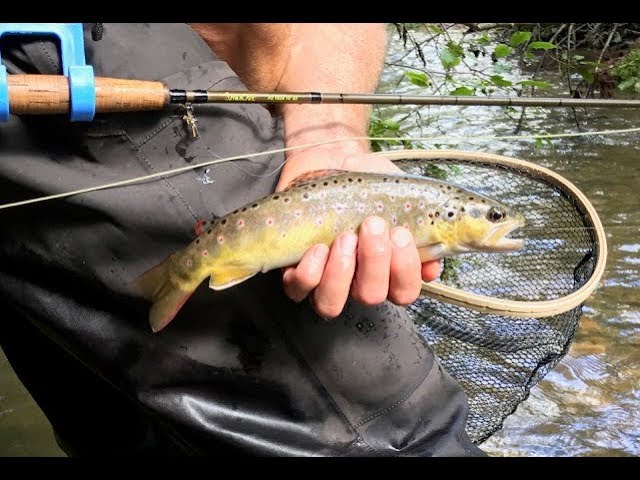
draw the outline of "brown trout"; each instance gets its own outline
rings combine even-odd
[[[261,272],[296,264],[313,244],[324,243],[330,246],[336,237],[349,230],[357,233],[360,225],[368,216],[377,215],[387,220],[390,226],[405,226],[413,234],[422,262],[467,252],[504,252],[516,250],[523,245],[523,241],[506,237],[514,230],[524,225],[523,217],[510,211],[506,205],[449,183],[417,176],[332,170],[312,172],[294,180],[286,190],[269,195],[216,220],[198,224],[198,236],[193,242],[141,276],[136,283],[142,295],[153,302],[149,317],[153,332],[161,330],[171,321],[201,282],[210,277],[209,286],[214,290],[222,290],[238,284]]]

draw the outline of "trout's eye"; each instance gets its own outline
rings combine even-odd
[[[499,209],[495,207],[492,207],[488,210],[487,215],[487,219],[492,222],[497,222],[502,220],[506,217],[506,213]]]

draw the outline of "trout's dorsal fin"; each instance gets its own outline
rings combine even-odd
[[[345,173],[345,170],[331,169],[326,169],[322,170],[316,170],[307,172],[300,175],[292,180],[287,186],[284,191],[285,191],[297,186],[321,179],[328,178]]]

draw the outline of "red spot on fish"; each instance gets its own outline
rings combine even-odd
[[[409,224],[405,222],[403,225],[403,227],[408,229],[409,228]]]
[[[190,268],[191,266],[192,268],[193,262],[191,258],[187,258],[185,262],[186,266]]]
[[[266,225],[270,227],[274,225],[274,219],[272,218],[267,218],[265,222]]]
[[[302,212],[301,210],[297,210],[294,212],[294,216],[297,218],[300,218],[302,216]]]
[[[220,235],[221,236],[218,236],[217,240],[219,244],[225,243],[224,242],[224,236]]]
[[[424,202],[419,202],[418,207],[419,209],[423,209],[425,205],[424,206]]]
[[[245,223],[246,222],[242,219],[239,219],[237,222],[237,228],[240,229],[244,227]]]
[[[378,211],[382,211],[383,209],[383,203],[381,202],[376,202],[376,210]]]
[[[316,220],[316,224],[318,225],[322,225],[323,221],[322,218],[318,217]]]
[[[195,226],[194,229],[196,235],[199,236],[203,233],[208,222],[203,220],[199,221],[198,221]]]
[[[338,228],[336,227],[333,228],[333,233],[336,234],[338,233]]]
[[[202,256],[206,257],[206,255],[207,257],[209,253],[208,250],[203,250],[202,252]]]
[[[363,204],[358,204],[358,208],[357,206],[358,212],[364,212],[365,210],[365,205]]]
[[[390,198],[391,201],[394,201],[396,197],[393,195],[391,195]]]
[[[417,221],[418,225],[423,225],[424,223],[424,221],[422,217],[418,217]]]
[[[394,215],[391,217],[391,221],[393,225],[396,225],[397,223],[397,219],[396,215]]]
[[[334,206],[334,207],[337,213],[342,214],[344,210],[344,206],[340,204],[338,204]]]
[[[406,211],[410,211],[411,209],[411,204],[410,202],[406,202],[404,206],[404,210]]]

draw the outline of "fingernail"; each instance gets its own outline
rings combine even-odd
[[[384,233],[386,228],[386,222],[382,218],[378,217],[370,217],[365,223],[365,227],[368,232],[374,235],[380,235]]]
[[[312,247],[312,253],[311,251],[312,259],[316,262],[322,262],[324,259],[326,255],[326,251],[327,249],[324,244],[317,244]]]
[[[410,243],[411,239],[411,234],[407,229],[403,228],[399,228],[392,231],[392,240],[395,246],[402,248],[406,247]]]
[[[341,236],[340,241],[340,246],[342,253],[347,255],[351,255],[355,253],[358,239],[356,235],[351,233],[348,233]]]

